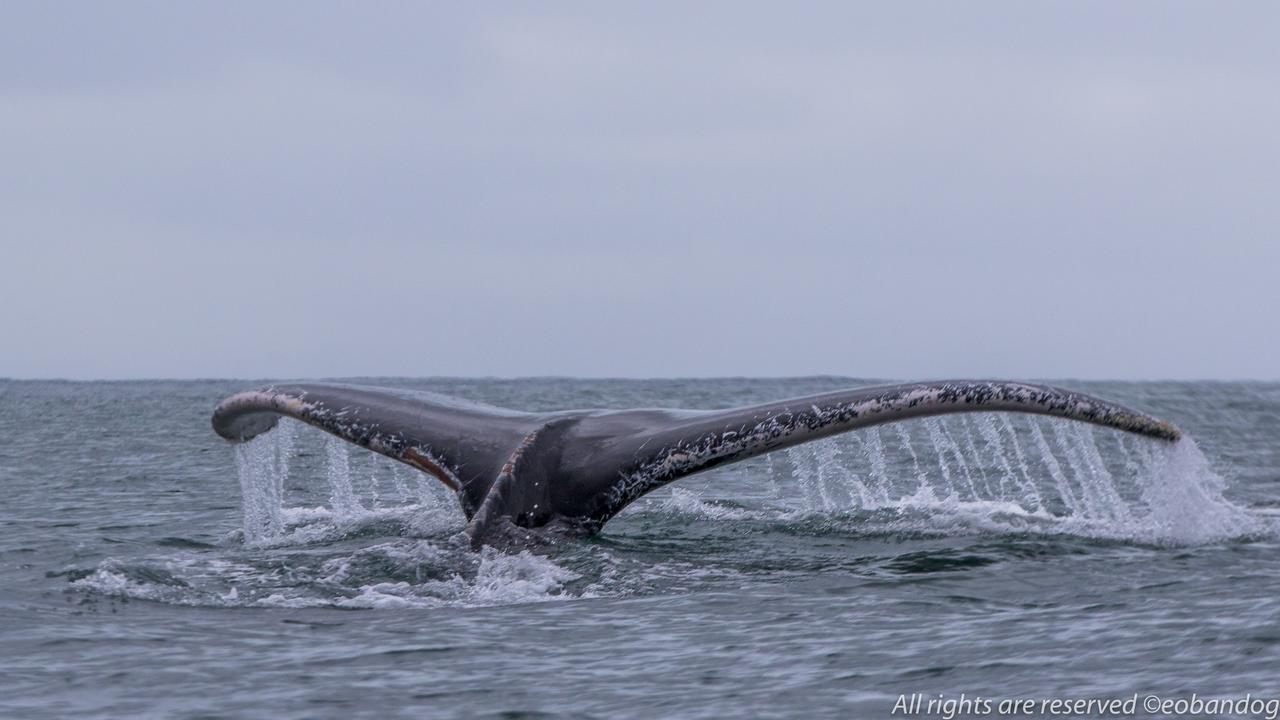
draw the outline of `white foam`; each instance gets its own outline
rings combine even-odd
[[[981,416],[976,419],[936,418],[896,426],[897,445],[882,444],[879,434],[861,440],[864,451],[861,466],[847,467],[839,450],[787,452],[790,468],[771,463],[772,485],[783,489],[779,498],[788,512],[831,514],[885,510],[911,511],[916,529],[954,531],[958,525],[996,531],[1059,533],[1160,544],[1202,544],[1272,532],[1272,526],[1224,497],[1225,484],[1190,436],[1176,443],[1146,440],[1110,440],[1104,453],[1091,427],[1077,423],[1031,418],[994,420]],[[916,450],[922,433],[938,472],[925,470],[926,456]],[[685,498],[669,507],[694,509],[691,499]],[[834,497],[847,497],[847,504],[832,507]],[[817,485],[829,486],[824,493],[813,492]],[[1049,424],[1051,442],[1041,427]],[[829,488],[843,483],[843,493]]]
[[[196,554],[124,562],[108,558],[91,574],[72,583],[75,588],[110,597],[195,606],[304,608],[309,607],[365,608],[421,608],[447,606],[472,607],[563,600],[582,596],[569,591],[566,585],[580,576],[550,559],[527,552],[504,553],[489,547],[476,554],[466,546],[419,541],[395,541],[376,544],[320,562],[319,566],[238,563]]]
[[[727,507],[705,501],[698,493],[684,488],[673,487],[669,495],[659,501],[656,505],[657,512],[679,516],[691,516],[698,519],[729,520],[745,519],[759,515],[740,508]]]
[[[463,523],[460,511],[454,498],[444,498],[416,473],[410,473],[408,481],[397,463],[372,453],[366,453],[367,463],[359,472],[354,472],[349,443],[323,434],[324,477],[328,487],[328,505],[317,507],[289,505],[285,490],[290,471],[290,462],[297,457],[295,448],[299,423],[283,418],[276,429],[236,447],[237,464],[242,492],[243,527],[238,537],[247,545],[264,548],[311,544],[339,539],[379,523],[393,523],[407,527],[417,534],[441,534]]]
[[[937,419],[895,424],[891,433],[870,429],[773,454],[760,464],[769,477],[758,478],[767,499],[741,508],[706,500],[691,488],[678,486],[636,504],[637,510],[718,522],[818,523],[818,530],[847,526],[850,532],[940,535],[1030,533],[1178,545],[1210,543],[1273,532],[1278,522],[1234,505],[1224,497],[1225,484],[1189,436],[1174,444],[1095,433],[1085,425],[1001,415]],[[405,608],[500,605],[637,592],[656,585],[675,589],[727,571],[673,560],[656,563],[616,557],[587,545],[572,552],[590,557],[594,582],[578,584],[580,574],[551,558],[529,552],[507,553],[488,548],[476,554],[457,535],[464,523],[455,499],[429,478],[372,454],[353,463],[346,443],[330,439],[308,456],[324,463],[309,470],[327,482],[327,496],[287,490],[291,462],[299,462],[298,441],[295,423],[283,421],[280,428],[238,448],[237,461],[243,495],[243,525],[231,552],[245,545],[250,553],[239,561],[197,552],[127,563],[109,559],[73,586],[104,595],[191,605],[278,607]],[[343,541],[335,557],[322,558],[313,546]]]

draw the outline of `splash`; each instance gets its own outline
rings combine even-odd
[[[924,524],[951,530],[959,517],[983,519],[982,530],[1037,531],[1160,544],[1200,544],[1255,535],[1265,531],[1258,518],[1224,498],[1225,484],[1190,436],[1174,444],[1131,438],[1115,432],[1097,433],[1088,425],[1036,418],[1011,418],[1006,415],[979,415],[929,419],[896,424],[888,438],[874,428],[793,448],[782,454],[786,462],[771,464],[772,486],[780,489],[776,499],[789,511],[803,513],[891,511],[932,518]]]
[[[463,520],[456,503],[434,480],[372,453],[351,453],[347,443],[308,430],[300,437],[300,425],[285,418],[274,431],[235,447],[242,497],[242,529],[228,535],[222,547],[134,559],[108,558],[71,584],[74,588],[102,596],[195,606],[246,607],[423,608],[449,606],[471,607],[549,601],[581,596],[581,589],[569,589],[580,575],[550,559],[526,552],[505,553],[489,548],[475,554],[461,533]],[[290,478],[323,478],[325,482],[290,482]]]
[[[284,527],[284,504],[285,488],[289,473],[289,463],[294,453],[296,430],[292,423],[281,422],[274,432],[268,435],[269,441],[246,443],[236,446],[235,454],[242,495],[243,533],[247,542],[257,542],[280,534]]]
[[[246,545],[257,547],[279,547],[330,541],[387,525],[402,525],[422,535],[436,534],[461,524],[455,502],[421,475],[373,453],[361,453],[353,460],[348,442],[324,435],[320,452],[313,456],[323,458],[323,467],[308,466],[298,449],[296,421],[282,418],[276,430],[235,447],[242,497],[242,539]],[[299,463],[307,476],[322,475],[327,483],[321,492],[303,482],[299,488],[288,488],[291,466]]]
[[[620,527],[621,555],[592,542],[565,544],[551,557],[536,552],[470,551],[456,500],[432,479],[372,453],[349,453],[349,446],[286,420],[279,428],[235,449],[242,493],[242,526],[219,547],[130,560],[107,559],[74,580],[73,587],[93,594],[174,604],[226,607],[428,608],[485,606],[639,594],[695,588],[738,572],[733,563],[700,565],[693,550],[677,558],[662,550],[664,524],[631,542]],[[956,536],[990,533],[1060,535],[1166,545],[1201,544],[1264,534],[1263,520],[1224,498],[1225,483],[1189,436],[1176,444],[1147,441],[1078,424],[996,414],[920,420],[864,430],[766,456],[731,473],[705,475],[707,482],[725,484],[724,501],[705,500],[693,485],[674,486],[633,506],[634,513],[689,519],[702,532],[753,524],[769,533]],[[726,552],[742,554],[737,536]]]
[[[284,418],[275,430],[235,447],[242,498],[242,528],[226,537],[223,547],[132,559],[108,558],[71,583],[74,588],[97,595],[192,606],[245,607],[426,608],[448,606],[472,607],[540,602],[606,593],[601,580],[587,587],[579,573],[547,557],[525,552],[510,553],[488,548],[475,554],[461,532],[464,522],[455,499],[430,478],[372,453],[351,453],[349,445]],[[290,482],[290,478],[323,478],[324,482]]]
[[[1224,498],[1225,484],[1190,436],[1176,443],[1157,442],[1059,420],[1003,414],[978,414],[909,421],[797,446],[763,460],[773,505],[763,510],[705,502],[696,493],[679,486],[647,505],[663,513],[719,520],[861,513],[914,518],[922,531],[959,532],[975,526],[984,531],[1045,532],[1160,544],[1200,544],[1264,533],[1261,519]],[[347,443],[325,436],[309,467],[298,451],[296,424],[286,419],[277,430],[236,448],[243,504],[243,542],[261,548],[314,544],[379,534],[450,537],[462,528],[455,500],[428,478],[370,452],[352,456]],[[327,488],[289,488],[290,466],[301,463],[307,477],[324,476]]]
[[[526,552],[510,554],[487,548],[478,554],[461,545],[420,540],[401,540],[380,543],[329,559],[296,556],[281,562],[229,559],[192,553],[152,560],[106,559],[91,573],[74,581],[72,587],[103,596],[189,606],[297,608],[326,607],[353,609],[453,607],[476,607],[562,600],[584,595],[569,592],[568,585],[580,576],[549,559]]]

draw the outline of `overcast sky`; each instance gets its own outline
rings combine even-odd
[[[165,3],[5,3],[0,9],[0,376],[93,378],[489,375],[669,376],[834,374],[882,377],[1280,378],[1280,5],[1272,3],[631,3]]]

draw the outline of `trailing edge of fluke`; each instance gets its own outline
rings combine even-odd
[[[330,383],[282,384],[235,394],[218,404],[211,419],[215,433],[230,441],[243,442],[273,428],[280,416],[292,417],[435,476],[457,494],[468,521],[467,532],[474,547],[522,537],[520,529],[539,528],[583,535],[593,534],[625,506],[647,492],[676,479],[717,466],[859,428],[912,418],[962,412],[1012,411],[1061,417],[1175,442],[1181,435],[1174,425],[1092,396],[1050,386],[1006,381],[957,380],[855,388],[741,408],[705,411],[663,409],[573,410],[545,413],[517,412],[426,392]]]

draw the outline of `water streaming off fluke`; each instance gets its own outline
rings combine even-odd
[[[927,419],[865,430],[792,448],[767,464],[780,507],[804,513],[833,513],[887,510],[908,512],[917,519],[914,528],[900,523],[894,527],[924,531],[963,531],[950,521],[959,513],[984,520],[971,529],[992,532],[1042,532],[1165,544],[1195,544],[1251,535],[1265,530],[1256,518],[1223,498],[1224,483],[1189,436],[1174,444],[1154,442],[1077,423],[996,414]]]
[[[755,506],[744,503],[744,514],[785,524],[801,515],[825,514],[835,516],[887,510],[909,515],[912,524],[899,527],[920,532],[946,533],[967,531],[954,523],[957,513],[982,520],[967,530],[986,532],[1040,532],[1168,544],[1196,544],[1260,532],[1257,520],[1222,497],[1223,483],[1190,437],[1170,445],[1073,422],[1007,414],[980,414],[915,420],[855,432],[802,445],[765,457],[767,485],[763,493],[744,488],[743,497],[765,497]],[[415,524],[432,531],[464,521],[455,499],[428,476],[285,419],[278,430],[236,447],[243,497],[244,539],[248,544],[284,545],[342,535],[341,528],[381,521]],[[675,505],[662,492],[628,512],[678,508],[700,484],[696,477],[677,482]],[[305,472],[297,472],[300,427],[313,452]]]

